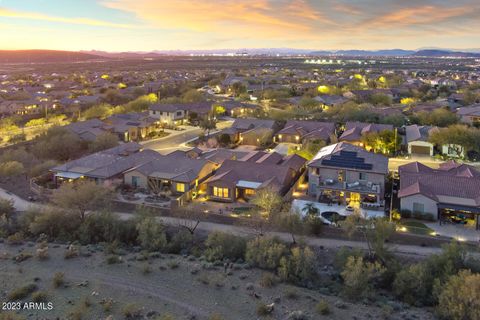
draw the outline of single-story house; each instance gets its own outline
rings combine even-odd
[[[288,120],[285,125],[284,128],[277,132],[274,138],[274,142],[279,142],[294,143],[298,144],[308,142],[306,141],[321,140],[329,143],[331,137],[335,134],[335,124],[328,122],[306,121]]]
[[[472,125],[476,125],[476,126],[480,125],[480,104],[476,104],[470,106],[459,108],[456,113],[460,118],[461,122]]]
[[[123,181],[123,173],[132,168],[162,156],[153,150],[142,150],[141,145],[131,142],[120,145],[116,147],[92,154],[66,163],[55,167],[50,170],[54,173],[54,179],[56,183],[60,183],[64,181],[72,181],[80,179],[90,179],[98,183],[114,183]]]
[[[394,129],[393,125],[381,124],[370,123],[354,122],[347,122],[345,126],[345,131],[339,136],[339,141],[347,142],[351,144],[359,146],[363,146],[362,140],[362,136],[368,133],[378,133],[382,131],[388,130],[392,130]]]
[[[124,183],[135,187],[148,189],[156,193],[164,191],[169,191],[174,194],[180,194],[189,193],[197,189],[199,185],[217,169],[218,165],[207,160],[190,158],[185,154],[177,153],[173,153],[168,155],[157,157],[147,162],[141,164],[131,169],[124,173]]]
[[[480,228],[479,222],[480,208],[480,172],[473,167],[465,164],[461,164],[450,161],[443,164],[437,169],[433,169],[418,162],[413,162],[399,167],[400,187],[398,194],[401,209],[412,213],[423,214],[428,214],[441,222],[447,220],[464,223],[475,226],[477,230]]]
[[[76,135],[81,139],[87,141],[94,141],[98,136],[103,134],[107,132],[111,132],[111,128],[108,127],[105,123],[98,119],[90,119],[90,120],[75,122],[69,124],[63,127],[63,128]]]
[[[113,115],[103,121],[110,126],[113,133],[118,134],[119,139],[126,142],[131,141],[137,141],[142,140],[148,137],[148,135],[155,132],[157,127],[157,119],[150,117],[146,111],[141,113],[137,113],[119,114]]]
[[[303,172],[304,166],[307,160],[297,155],[292,155],[285,157],[277,153],[253,152],[237,160],[224,160],[222,164],[215,174],[206,181],[206,193],[209,200],[226,202],[247,201],[256,195],[259,189],[270,188],[279,192],[282,196],[286,194]]]
[[[225,129],[218,133],[218,136],[225,135],[225,134],[229,136],[231,141],[235,143],[239,142],[239,143],[243,144],[260,145],[266,141],[270,141],[274,134],[277,129],[277,123],[273,120],[269,120],[250,118],[240,118],[235,120],[231,127]]]

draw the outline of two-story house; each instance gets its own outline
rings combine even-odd
[[[379,206],[384,205],[385,182],[388,172],[388,158],[382,155],[369,152],[362,148],[343,142],[323,147],[308,164],[308,193],[316,198],[320,202],[345,204],[350,205],[369,203]]]
[[[153,118],[158,119],[159,124],[163,126],[167,126],[169,127],[183,124],[186,120],[187,116],[187,111],[183,105],[175,104],[157,104],[150,106],[149,112],[149,116]]]

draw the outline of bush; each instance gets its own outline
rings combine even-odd
[[[441,318],[455,320],[474,319],[478,319],[480,312],[480,274],[472,274],[472,272],[468,270],[462,270],[456,275],[450,277],[443,288],[439,296],[439,302],[437,307],[437,311]]]
[[[287,288],[285,291],[285,295],[287,299],[295,300],[298,299],[298,293],[296,289],[292,288]]]
[[[305,285],[309,282],[314,280],[316,275],[315,266],[315,256],[311,249],[307,247],[303,248],[298,247],[291,249],[291,255],[282,257],[280,261],[280,265],[278,269],[278,274],[282,280],[301,285]]]
[[[34,284],[29,284],[15,289],[8,293],[7,297],[9,301],[16,301],[24,299],[37,289],[37,286]]]
[[[193,235],[189,232],[186,230],[181,229],[183,230],[181,230],[174,234],[169,244],[169,252],[178,254],[187,249],[191,248],[193,241]]]
[[[221,232],[214,232],[210,233],[205,243],[207,248],[204,253],[206,260],[211,262],[221,260],[227,258],[232,260],[243,259],[245,255],[246,242],[243,238],[229,234]]]
[[[369,298],[371,295],[375,286],[375,283],[379,280],[385,269],[378,263],[365,262],[362,257],[357,258],[353,257],[349,257],[344,269],[341,274],[344,281],[343,291],[346,297],[353,300],[360,300],[364,298]]]
[[[437,301],[442,288],[451,275],[458,273],[462,269],[467,268],[466,252],[464,247],[456,243],[452,242],[451,244],[442,247],[442,253],[437,255],[432,255],[427,259],[415,265],[410,266],[399,273],[396,278],[393,284],[394,293],[401,299],[406,302],[416,305],[434,305]]]
[[[57,288],[64,285],[65,281],[64,280],[64,273],[60,272],[56,272],[58,273],[55,273],[52,280],[53,284],[54,287]]]
[[[7,238],[7,243],[11,245],[18,245],[22,244],[25,239],[24,234],[21,232],[17,232],[11,235]]]
[[[276,238],[257,238],[252,240],[247,243],[245,257],[246,261],[253,266],[265,269],[273,270],[277,269],[280,264],[281,258],[288,253],[286,246]]]
[[[42,291],[37,291],[32,294],[32,301],[35,302],[46,302],[48,298],[48,294],[46,292]]]
[[[135,304],[131,303],[129,303],[122,308],[122,313],[126,319],[135,319],[142,316],[142,311],[140,307]]]
[[[327,315],[331,313],[330,307],[327,301],[323,299],[317,303],[316,307],[316,312],[321,315]]]
[[[109,255],[106,260],[107,264],[116,264],[121,262],[121,258],[117,255]]]
[[[264,303],[259,303],[257,306],[257,310],[256,308],[257,315],[262,316],[266,316],[271,313],[271,308],[270,308]]]
[[[259,282],[262,287],[266,288],[270,288],[276,285],[277,281],[277,279],[273,274],[269,273],[263,273],[261,277]]]
[[[358,258],[365,256],[361,249],[353,249],[345,247],[343,247],[335,253],[334,264],[333,262],[334,266],[337,270],[343,270],[345,267],[347,263],[349,257],[353,257]]]
[[[136,226],[138,233],[138,240],[143,248],[150,251],[164,251],[167,247],[167,241],[166,234],[164,231],[164,226],[156,221],[153,217],[144,217]]]
[[[79,251],[78,247],[72,244],[73,245],[69,245],[69,246],[65,252],[64,254],[64,258],[67,259],[71,259],[79,256]]]

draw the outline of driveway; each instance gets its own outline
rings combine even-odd
[[[152,140],[142,142],[143,148],[153,150],[163,154],[167,154],[176,150],[187,150],[191,148],[185,144],[196,139],[204,130],[198,127],[186,126],[180,126],[186,130],[179,131],[173,130],[165,130],[170,133],[168,136]],[[214,134],[220,130],[230,127],[233,121],[221,121],[217,123],[217,131],[211,131],[210,134]]]
[[[44,205],[28,201],[21,198],[1,188],[0,189],[0,198],[2,199],[13,200],[15,209],[19,211],[26,211],[31,208],[41,208],[45,207]]]

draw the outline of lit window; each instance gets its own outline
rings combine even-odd
[[[228,198],[229,196],[229,192],[228,188],[224,188],[214,187],[213,190],[213,194],[215,197],[224,198]]]
[[[256,194],[254,193],[256,193],[254,189],[245,189],[245,195],[248,196],[252,196]]]
[[[185,184],[183,183],[177,183],[176,186],[176,191],[179,192],[185,192]]]

